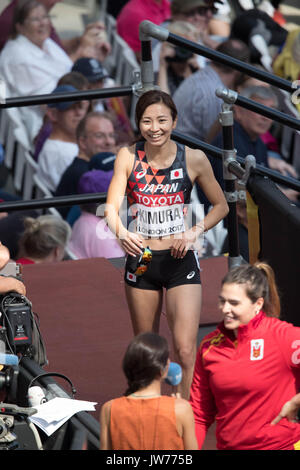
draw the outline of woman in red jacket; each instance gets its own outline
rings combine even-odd
[[[300,425],[297,418],[297,414],[300,404],[299,384],[300,380],[300,329],[286,322],[279,320],[280,306],[273,270],[266,263],[257,263],[253,266],[243,265],[232,269],[223,280],[219,300],[224,319],[217,329],[204,338],[198,351],[190,399],[194,413],[199,449],[202,445],[208,428],[216,419],[217,448],[227,450],[290,450],[300,448]]]

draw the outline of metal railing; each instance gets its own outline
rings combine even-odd
[[[106,98],[119,96],[140,95],[149,90],[155,88],[152,57],[151,42],[152,37],[162,41],[167,41],[173,44],[182,46],[193,52],[236,69],[286,91],[295,92],[295,87],[293,83],[221,53],[198,44],[176,35],[164,28],[148,21],[143,21],[140,25],[141,55],[141,73],[135,75],[135,80],[132,85],[105,89],[52,94],[23,97],[9,98],[0,104],[0,108],[30,106],[58,102],[88,100]],[[237,93],[226,89],[220,89],[215,92],[224,102],[220,116],[224,116],[222,124],[224,145],[223,150],[191,137],[182,135],[175,130],[172,135],[174,139],[195,148],[199,148],[218,158],[223,158],[225,180],[225,192],[228,196],[230,210],[228,218],[228,234],[236,241],[236,203],[235,192],[233,183],[236,176],[244,180],[251,171],[270,178],[276,183],[300,192],[300,182],[293,178],[284,176],[277,172],[247,159],[251,169],[245,167],[247,163],[245,159],[236,155],[232,134],[233,121],[232,114],[232,105],[234,104],[264,115],[286,126],[300,130],[300,121],[291,116],[241,96]],[[0,207],[0,212],[31,209],[68,206],[93,202],[104,202],[106,194],[95,194],[47,198],[40,200],[1,202]],[[236,262],[239,256],[237,249],[230,244],[229,255],[229,262]]]
[[[152,21],[145,20],[140,23],[140,37],[142,49],[142,60],[147,61],[147,54],[149,58],[149,43],[152,37],[161,41],[166,41],[172,44],[181,46],[197,54],[212,60],[231,67],[244,73],[252,77],[256,78],[288,92],[294,92],[296,88],[293,83],[287,80],[251,65],[207,47],[194,42],[172,33],[168,30],[151,22]],[[143,57],[143,48],[147,52]]]
[[[229,254],[228,261],[230,266],[242,263],[239,247],[238,224],[236,206],[238,199],[238,192],[236,188],[236,178],[242,179],[246,183],[251,171],[258,171],[254,156],[249,156],[242,162],[237,158],[233,138],[233,113],[232,108],[234,104],[266,116],[284,125],[300,131],[300,120],[281,112],[241,96],[237,93],[226,89],[217,89],[215,95],[223,100],[222,110],[219,116],[222,127],[223,141],[223,149],[221,153],[223,162],[224,192],[229,208],[227,219]],[[161,41],[166,41],[195,53],[244,73],[288,92],[295,92],[295,87],[293,83],[234,58],[181,37],[170,32],[166,29],[147,20],[140,23],[141,56],[141,72],[143,91],[155,88],[151,46],[151,38],[155,38]],[[269,169],[259,168],[260,173],[273,179],[278,183],[299,190],[300,186],[298,180],[289,177],[284,183],[275,171],[272,175]],[[214,148],[209,154],[216,155]],[[241,164],[245,163],[245,169]],[[190,141],[189,137],[186,142]]]

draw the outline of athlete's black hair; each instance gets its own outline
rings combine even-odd
[[[135,115],[135,119],[137,127],[139,128],[139,124],[145,111],[148,106],[159,103],[162,103],[170,109],[171,115],[174,122],[177,117],[177,109],[173,100],[170,95],[162,91],[158,90],[150,90],[141,95],[136,105]]]

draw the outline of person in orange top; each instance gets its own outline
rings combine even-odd
[[[136,335],[129,345],[123,359],[123,370],[128,382],[128,388],[123,396],[109,401],[102,406],[100,414],[100,450],[198,450],[195,432],[194,416],[190,404],[179,396],[171,396],[161,395],[161,382],[167,375],[170,361],[167,340],[156,333],[148,332]]]

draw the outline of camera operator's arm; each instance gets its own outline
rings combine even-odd
[[[18,293],[22,295],[26,295],[26,290],[25,286],[22,281],[19,280],[13,277],[5,276],[0,276],[0,294],[5,294],[9,292],[14,292]]]

